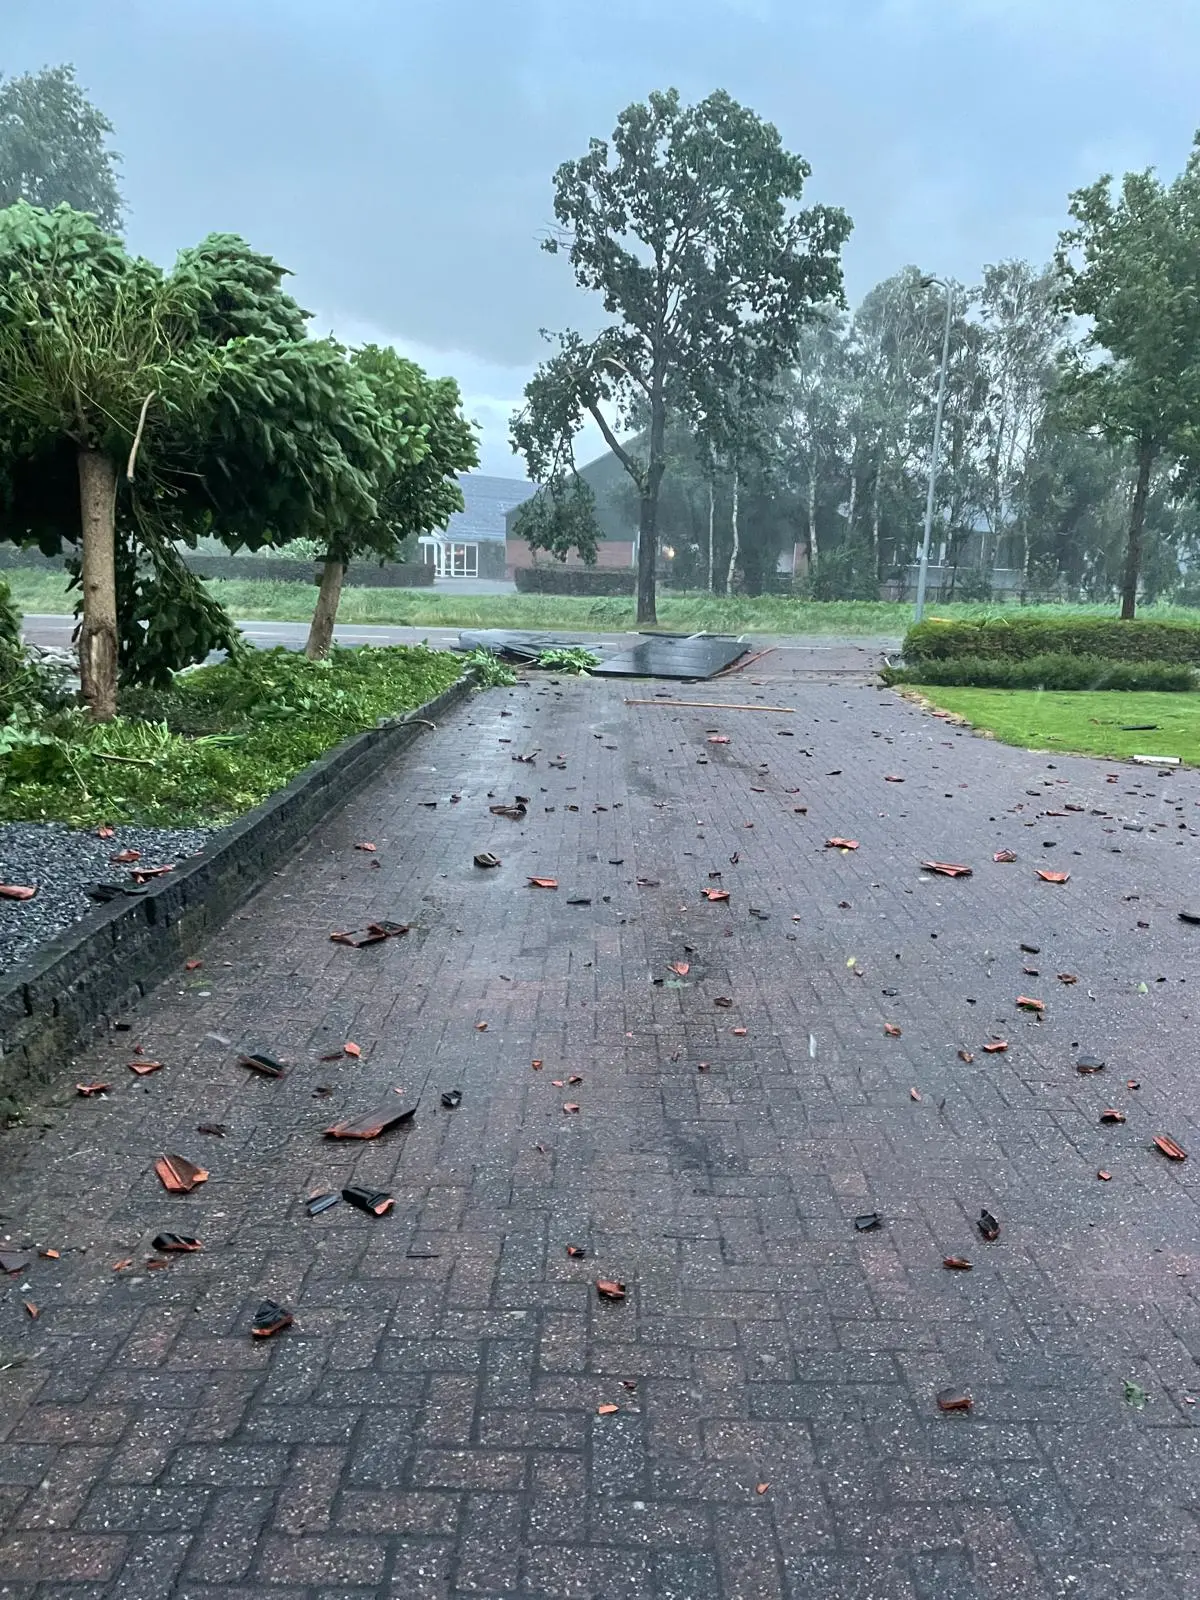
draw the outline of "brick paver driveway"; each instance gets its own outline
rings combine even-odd
[[[0,1352],[30,1360],[0,1373],[0,1593],[6,1596],[367,1597],[953,1600],[960,1596],[1176,1597],[1200,1594],[1196,1170],[1200,1169],[1196,994],[1200,933],[1176,913],[1198,905],[1195,777],[1026,753],[979,741],[852,677],[828,683],[810,670],[864,659],[779,651],[745,673],[695,688],[545,680],[476,699],[318,834],[201,958],[64,1074],[59,1100],[0,1143],[0,1230],[12,1244],[61,1251],[9,1279],[0,1299]],[[385,1101],[394,1086],[422,1097],[413,1125],[362,1145],[323,1141],[323,1127]],[[378,1220],[343,1204],[310,1219],[305,1196],[352,1182],[394,1194],[395,1210]],[[204,1163],[212,1177],[191,1195],[167,1195],[151,1166],[164,1150]],[[328,939],[379,916],[412,923],[409,937],[358,950]],[[623,705],[624,696],[794,705],[796,714]],[[147,1271],[159,1230],[199,1235],[205,1249]],[[249,1336],[264,1295],[291,1306],[296,1324],[268,1341]],[[282,1082],[236,1066],[241,1049],[265,1049],[294,1063]],[[923,876],[928,858],[973,865],[970,879]],[[108,1100],[75,1100],[75,1079],[112,1079]],[[126,1070],[136,1044],[165,1067],[143,1079]],[[968,1389],[973,1412],[940,1413],[937,1394]],[[1181,1165],[1151,1147],[1161,1133],[1195,1152]],[[519,793],[530,797],[523,822],[488,813]],[[597,1277],[627,1285],[623,1303],[598,1298]],[[1001,1221],[995,1243],[976,1230],[983,1206]],[[1038,865],[1071,872],[1065,887],[1037,880]]]

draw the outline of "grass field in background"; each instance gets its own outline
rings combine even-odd
[[[1200,693],[1100,692],[1049,692],[936,687],[913,691],[931,700],[937,707],[957,714],[1004,742],[1021,747],[1117,758],[1140,754],[1179,756],[1187,765],[1200,765]],[[1122,724],[1158,724],[1153,731],[1123,731]]]
[[[579,632],[615,632],[634,627],[635,609],[632,598],[537,595],[477,596],[440,591],[349,587],[343,591],[339,613],[341,623],[426,627],[502,627],[556,629]],[[679,594],[663,590],[657,602],[660,624],[693,632],[902,636],[912,620],[912,605],[881,602],[806,602],[778,596],[724,598],[703,594]],[[316,587],[281,581],[210,580],[207,588],[240,620],[307,622],[311,617]],[[12,570],[0,574],[10,584],[17,607],[26,612],[69,613],[74,609],[74,595],[67,592],[65,579],[50,571]],[[931,606],[929,615],[965,620],[1018,610],[980,604],[950,603]],[[1113,616],[1113,606],[1030,606],[1018,609],[1020,616],[1075,614]],[[1164,606],[1144,609],[1141,615],[1200,623],[1200,611]]]

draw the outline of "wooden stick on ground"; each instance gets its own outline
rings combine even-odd
[[[710,709],[737,711],[755,711],[794,714],[796,708],[785,706],[735,704],[721,702],[698,702],[663,699],[627,699],[623,700],[626,706],[637,705]]]
[[[719,677],[739,672],[753,663],[762,659],[774,651],[776,647],[769,647],[763,650],[745,657],[721,669],[715,676]]]

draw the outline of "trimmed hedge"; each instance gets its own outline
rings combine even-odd
[[[545,593],[591,597],[600,596],[626,596],[636,594],[636,575],[632,570],[583,568],[568,568],[557,566],[519,567],[514,569],[513,576],[517,591],[523,593]]]
[[[1173,622],[1080,617],[992,619],[980,622],[924,622],[910,629],[903,644],[904,660],[910,666],[969,657],[975,660],[1023,661],[1052,656],[1081,656],[1100,660],[1150,663],[1200,664],[1200,626]]]
[[[1095,656],[1047,654],[1024,660],[1001,660],[979,656],[965,656],[903,668],[886,668],[882,674],[885,682],[935,686],[958,686],[997,689],[1096,690],[1187,692],[1197,687],[1195,670],[1190,666],[1166,661],[1122,662]]]

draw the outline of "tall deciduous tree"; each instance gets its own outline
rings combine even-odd
[[[1195,456],[1200,398],[1200,140],[1181,175],[1166,185],[1150,171],[1126,174],[1118,191],[1108,175],[1072,196],[1070,210],[1078,225],[1061,235],[1056,260],[1062,279],[1061,302],[1065,311],[1091,320],[1087,332],[1065,361],[1061,389],[1063,415],[1073,423],[1093,429],[1130,449],[1136,466],[1121,590],[1121,617],[1135,616],[1142,562],[1145,521],[1154,467],[1163,457]]]
[[[383,453],[377,462],[373,484],[374,514],[328,531],[320,588],[306,646],[308,659],[321,659],[329,652],[347,564],[362,557],[394,558],[404,538],[444,527],[464,503],[457,476],[478,464],[475,428],[462,415],[459,388],[453,379],[430,380],[421,369],[389,348],[369,345],[356,350],[351,357],[352,370],[368,392],[376,412]]]
[[[103,229],[114,233],[120,226],[123,207],[115,170],[121,158],[106,143],[113,129],[107,118],[89,102],[77,82],[72,65],[62,65],[0,81],[0,209],[21,200],[49,210],[62,203],[92,215]]]
[[[622,111],[611,141],[593,139],[585,157],[562,164],[555,175],[555,215],[561,231],[546,241],[546,249],[567,254],[579,287],[600,294],[611,323],[591,340],[574,333],[559,336],[559,349],[532,381],[512,433],[533,477],[544,482],[572,466],[571,440],[589,414],[638,490],[638,621],[655,622],[659,492],[666,466],[667,397],[673,392],[686,414],[712,415],[720,400],[712,385],[726,352],[741,338],[752,338],[778,371],[789,361],[815,308],[842,301],[840,250],[852,226],[843,211],[826,205],[796,210],[811,169],[802,158],[785,152],[778,131],[721,91],[688,108],[673,89]],[[620,438],[635,404],[648,416],[643,446],[630,448]]]

